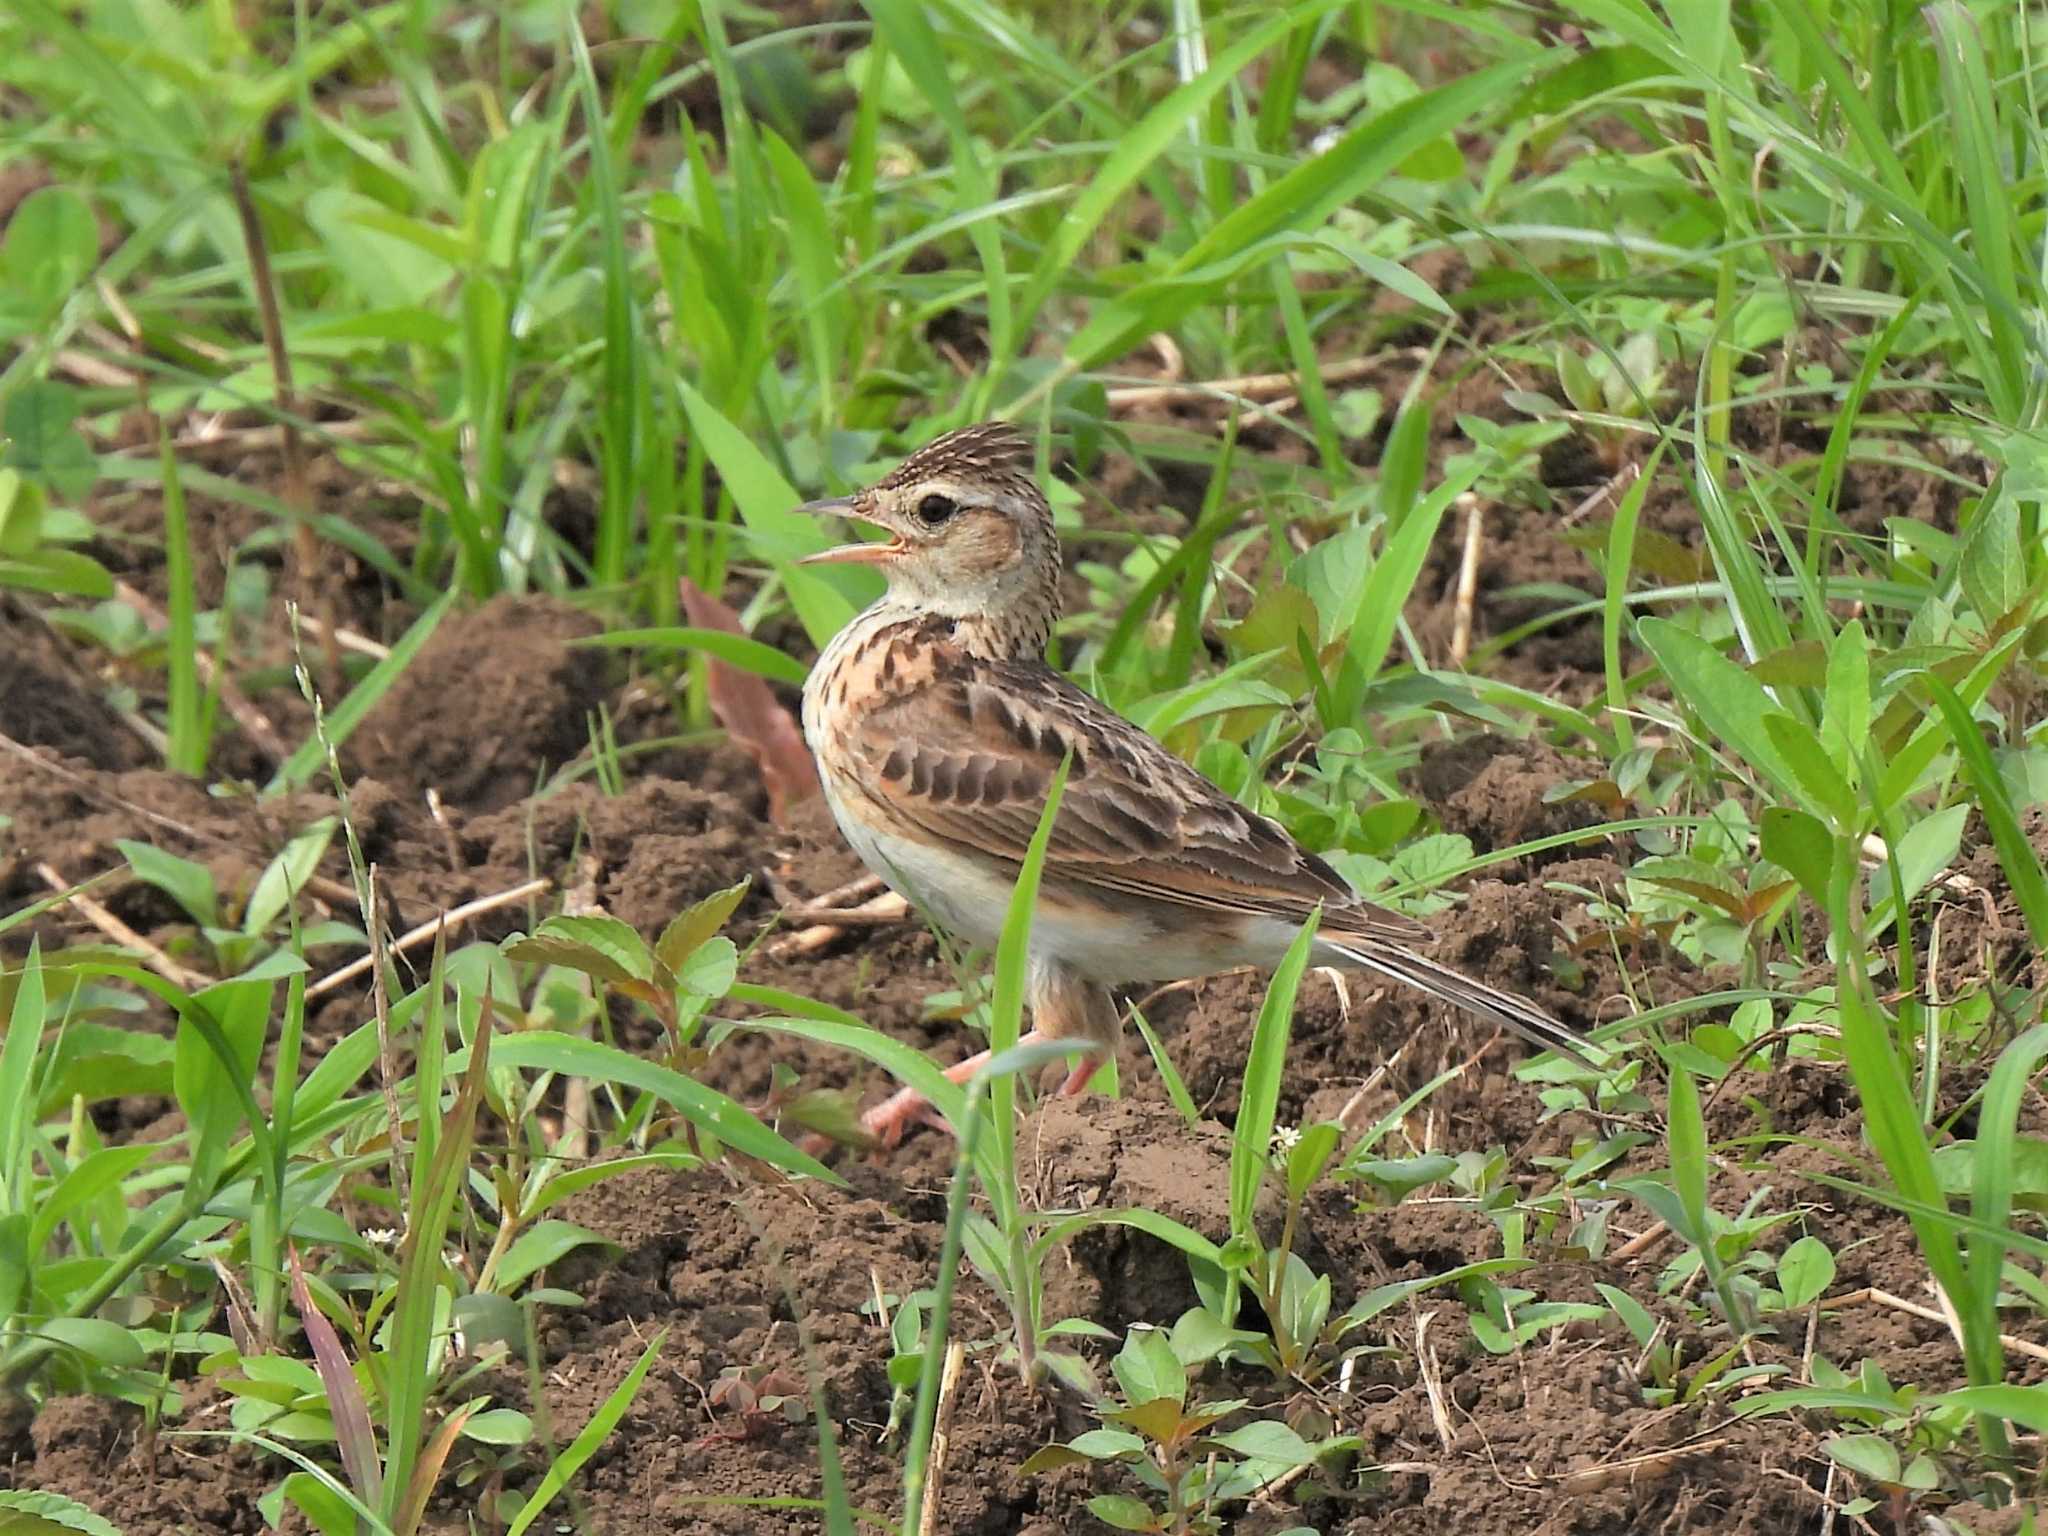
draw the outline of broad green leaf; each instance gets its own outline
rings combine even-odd
[[[731,939],[718,935],[696,947],[674,974],[678,990],[711,998],[724,997],[736,979],[739,959],[737,947]]]
[[[0,1536],[67,1536],[123,1536],[119,1528],[65,1495],[38,1490],[0,1489]]]
[[[556,914],[543,920],[532,937],[513,941],[506,946],[506,952],[512,959],[567,965],[605,981],[648,980],[653,976],[653,956],[637,931],[623,921],[601,914],[573,916]]]
[[[328,185],[310,192],[303,204],[306,219],[320,239],[326,257],[364,300],[378,307],[402,308],[421,304],[451,281],[457,265],[450,257],[462,255],[458,242],[445,249],[433,249],[435,242],[424,237],[425,226],[397,228],[389,210],[370,197],[340,185]]]
[[[264,934],[311,878],[325,853],[338,824],[337,817],[323,817],[292,838],[285,848],[266,866],[251,895],[244,916],[243,931],[253,936]]]
[[[1997,492],[1986,498],[1962,549],[1959,578],[1973,608],[1987,627],[1998,622],[2022,601],[2026,593],[2026,556],[2021,547],[2019,506],[2011,496]]]
[[[527,1414],[511,1409],[499,1408],[483,1410],[469,1416],[463,1425],[462,1436],[480,1443],[503,1447],[523,1445],[533,1438],[534,1425]]]
[[[1803,722],[1775,708],[1766,712],[1762,718],[1763,732],[1804,792],[1808,806],[1825,812],[1837,828],[1852,835],[1860,830],[1859,807],[1853,790],[1830,759],[1816,733]]]
[[[97,1366],[119,1370],[141,1370],[148,1362],[148,1356],[132,1331],[104,1319],[89,1317],[52,1317],[34,1325],[30,1332],[54,1340]]]
[[[204,926],[219,926],[218,900],[212,875],[205,865],[167,853],[153,845],[121,838],[114,843],[138,878],[169,895],[194,922]]]
[[[97,459],[75,424],[82,408],[79,393],[69,385],[35,378],[17,387],[6,401],[4,417],[0,417],[0,437],[6,440],[0,451],[0,464],[41,483],[64,502],[75,502],[85,497],[98,477]],[[0,542],[0,552],[18,556],[31,552],[15,543]]]
[[[1127,1495],[1106,1494],[1089,1498],[1087,1505],[1089,1512],[1106,1524],[1120,1530],[1144,1532],[1164,1529],[1158,1516],[1143,1501]]]
[[[498,1266],[496,1278],[498,1288],[505,1293],[515,1292],[525,1280],[579,1248],[594,1246],[618,1251],[618,1244],[600,1234],[566,1221],[547,1219],[535,1223],[515,1240]]]
[[[1764,729],[1763,718],[1778,708],[1764,688],[1712,646],[1671,621],[1645,617],[1637,626],[1640,639],[1657,661],[1674,692],[1706,724],[1709,743],[1719,742],[1787,793],[1804,798],[1800,782]]]
[[[34,190],[16,206],[0,242],[0,340],[22,335],[48,319],[98,262],[99,232],[92,208],[84,195],[71,186],[53,185]]]
[[[1159,1328],[1132,1328],[1123,1347],[1111,1362],[1112,1371],[1127,1402],[1135,1407],[1157,1400],[1168,1400],[1177,1407],[1185,1401],[1188,1383],[1185,1369],[1175,1354],[1168,1333]]]
[[[1843,777],[1854,783],[1859,779],[1859,757],[1868,750],[1871,725],[1871,704],[1868,642],[1860,620],[1851,620],[1836,636],[1828,652],[1825,709],[1821,733],[1829,756]]]
[[[1766,807],[1760,819],[1759,841],[1764,857],[1786,869],[1816,903],[1826,901],[1834,858],[1835,838],[1819,819],[1803,811],[1777,806]]]
[[[751,887],[751,879],[744,879],[734,885],[703,898],[678,914],[665,927],[655,946],[655,956],[674,973],[703,945],[721,930]]]
[[[1898,1484],[1901,1468],[1897,1450],[1889,1441],[1876,1434],[1859,1433],[1824,1438],[1821,1448],[1829,1457],[1856,1474],[1883,1484]]]
[[[1823,1295],[1833,1282],[1836,1272],[1836,1261],[1826,1244],[1811,1236],[1804,1236],[1792,1243],[1778,1261],[1777,1272],[1778,1287],[1788,1307],[1794,1309],[1803,1308]]]
[[[1947,1405],[1963,1408],[1972,1413],[2000,1418],[2021,1426],[2036,1435],[2048,1434],[2048,1388],[2041,1385],[1988,1384],[1944,1392],[1927,1399],[1928,1406]]]

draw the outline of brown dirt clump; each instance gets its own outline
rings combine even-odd
[[[604,652],[569,644],[600,632],[599,622],[566,603],[545,597],[497,598],[468,614],[451,613],[347,745],[346,758],[358,773],[421,791],[433,789],[448,803],[474,811],[499,810],[532,794],[539,780],[576,757],[589,743],[591,718],[604,698]]]

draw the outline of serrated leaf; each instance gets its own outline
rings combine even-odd
[[[542,934],[508,940],[504,953],[515,961],[575,970],[605,984],[621,984],[639,980],[610,956],[589,945],[556,936]]]
[[[1179,1438],[1184,1431],[1182,1404],[1178,1398],[1161,1396],[1105,1412],[1104,1417],[1112,1422],[1123,1425],[1154,1442],[1168,1442]]]
[[[0,1536],[58,1536],[67,1532],[90,1536],[123,1536],[118,1528],[86,1507],[61,1494],[37,1490],[0,1489]]]
[[[664,929],[655,946],[655,957],[675,973],[697,949],[720,931],[750,889],[751,882],[749,878],[700,900],[676,915]]]

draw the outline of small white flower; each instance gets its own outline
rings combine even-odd
[[[1283,1156],[1291,1152],[1300,1140],[1301,1132],[1299,1127],[1276,1125],[1273,1131],[1273,1148],[1275,1153]]]
[[[364,1241],[375,1247],[395,1247],[400,1237],[399,1231],[394,1228],[367,1228],[361,1234]]]

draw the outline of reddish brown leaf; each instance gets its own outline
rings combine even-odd
[[[779,702],[765,680],[715,657],[706,657],[710,707],[734,742],[748,752],[760,767],[774,822],[783,825],[788,808],[819,792],[815,765],[796,720]],[[681,600],[692,625],[744,634],[735,611],[685,578],[680,584]]]
[[[288,1248],[293,1295],[315,1360],[316,1370],[328,1394],[329,1408],[344,1469],[357,1496],[373,1509],[381,1506],[383,1495],[382,1468],[367,1403],[339,1335],[313,1299],[295,1245]]]

